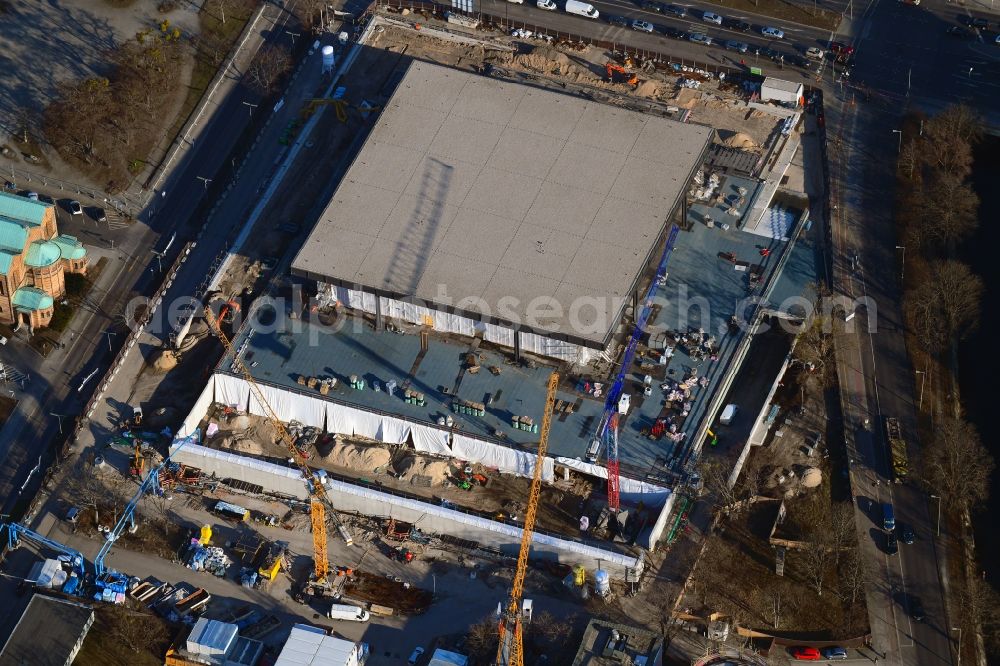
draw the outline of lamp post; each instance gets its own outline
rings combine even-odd
[[[924,389],[924,383],[926,376],[926,371],[915,370],[916,374],[921,375],[921,381],[919,394],[918,405],[918,411],[922,411],[922,400]]]
[[[902,131],[898,129],[893,129],[892,132],[898,134],[898,153],[901,153],[901,151]]]
[[[54,413],[49,413],[53,416],[57,418],[59,426],[59,431],[61,436],[63,434],[62,419],[65,418],[65,415],[58,414],[53,412]]]
[[[196,176],[196,178],[202,181],[203,181],[205,190],[207,190],[208,185],[212,182],[212,179],[210,178],[200,176]]]
[[[906,247],[901,245],[896,245],[896,250],[902,250],[901,271],[900,270],[901,280],[901,284],[904,278],[905,264],[905,253]]]
[[[961,666],[961,652],[962,644],[961,639],[962,629],[959,627],[952,627],[951,631],[958,631],[958,645],[957,654],[958,652],[957,666]]]
[[[252,121],[252,117],[253,111],[258,105],[243,101],[242,103],[248,107],[250,120]]]
[[[936,532],[936,536],[940,538],[940,528],[941,506],[941,497],[936,495],[931,494],[930,497],[937,500],[937,513]]]

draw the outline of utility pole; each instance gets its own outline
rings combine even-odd
[[[951,631],[958,631],[958,647],[957,652],[958,656],[957,661],[957,666],[961,666],[961,653],[962,643],[961,641],[962,631],[961,627],[952,627]]]
[[[924,383],[926,376],[926,372],[924,371],[916,370],[915,373],[921,376],[921,382],[919,394],[918,407],[918,411],[922,411],[922,400],[924,388]]]
[[[931,494],[930,497],[937,500],[937,512],[936,535],[938,537],[940,537],[940,528],[941,506],[941,497],[936,495]]]
[[[905,262],[905,246],[900,245],[896,245],[896,250],[902,250],[902,256],[900,278],[901,284],[904,280]]]

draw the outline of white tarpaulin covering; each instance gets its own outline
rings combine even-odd
[[[248,406],[250,389],[245,380],[227,375],[217,374],[215,382],[215,401],[226,406],[231,407],[239,411],[246,411]]]
[[[455,457],[465,460],[478,462],[488,467],[496,468],[504,472],[511,473],[529,478],[533,476],[535,463],[537,456],[531,453],[489,443],[478,439],[456,434],[453,438],[452,451]],[[553,461],[546,457],[543,462],[542,477],[543,481],[550,481],[554,479],[554,468]]]
[[[322,400],[279,388],[258,384],[264,398],[281,420],[287,422],[294,420],[304,425],[324,429],[327,402]],[[250,404],[249,413],[259,416],[268,416],[265,410],[259,403],[255,396],[251,393],[249,400]]]
[[[214,398],[215,390],[215,375],[212,375],[184,421],[178,434],[181,436],[186,436],[193,433],[207,413],[210,406],[216,399]]]
[[[652,501],[664,502],[672,492],[668,489],[642,481],[620,477],[620,495],[625,496],[632,495],[641,496],[648,505]],[[607,479],[607,468],[576,459],[561,457],[556,457],[555,463],[589,475]]]
[[[482,331],[485,340],[514,348],[514,332],[510,328],[482,322],[462,316],[386,297],[380,297],[379,304],[383,316],[399,319],[415,324],[430,326],[436,331],[473,337],[477,331]],[[521,333],[521,348],[524,351],[584,365],[597,355],[598,351],[567,342],[559,341],[540,334]],[[375,314],[375,298],[373,294],[337,286],[334,290],[337,301],[347,307]]]
[[[451,457],[452,451],[449,445],[449,435],[447,431],[420,425],[413,424],[410,430],[415,448],[419,452],[427,453],[435,455]]]
[[[381,440],[383,432],[383,417],[377,414],[330,402],[326,402],[327,418],[327,430],[332,433],[361,436],[372,439]],[[398,428],[391,428],[394,432],[398,433]]]
[[[387,443],[400,444],[406,443],[411,432],[411,424],[401,419],[386,416],[382,416],[382,431],[381,440]]]

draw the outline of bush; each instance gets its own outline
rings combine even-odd
[[[66,294],[68,298],[72,299],[81,298],[86,295],[90,285],[85,276],[77,273],[66,273],[64,277],[65,281]]]
[[[58,302],[54,305],[54,312],[51,320],[49,324],[49,329],[54,332],[61,333],[65,330],[75,314],[75,310],[72,306],[64,305]]]

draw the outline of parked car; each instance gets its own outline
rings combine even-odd
[[[838,41],[831,41],[829,47],[831,52],[839,57],[848,57],[853,55],[855,51],[854,47]]]
[[[79,201],[71,200],[68,205],[69,210],[72,215],[83,215],[83,210],[82,206]]]
[[[915,541],[915,534],[912,528],[909,524],[901,524],[899,526],[899,537],[902,542],[907,545],[912,545]]]
[[[680,29],[670,26],[665,26],[664,29],[664,35],[668,37],[675,39],[684,39],[687,37],[687,33]]]
[[[887,532],[885,535],[885,542],[886,553],[890,555],[895,555],[898,551],[898,544],[896,536],[893,532]]]
[[[681,18],[687,16],[687,11],[684,7],[674,4],[664,5],[664,12],[668,13]]]
[[[556,3],[552,0],[537,0],[536,4],[538,8],[550,11],[556,11],[557,7]]]
[[[635,30],[648,33],[652,33],[654,30],[654,25],[644,20],[636,19],[631,22],[632,29]]]
[[[766,26],[761,28],[761,34],[767,37],[775,39],[783,39],[784,35],[783,31],[777,28]]]
[[[848,659],[848,652],[844,647],[836,646],[830,646],[832,647],[823,648],[821,651],[823,658],[829,661],[839,661]]]
[[[608,22],[613,25],[617,25],[623,27],[629,27],[630,23],[630,19],[626,17],[620,16],[607,16]]]
[[[793,659],[805,661],[818,661],[822,659],[822,656],[818,648],[802,646],[794,646],[789,648],[789,652]]]
[[[966,40],[970,40],[975,38],[975,36],[971,31],[964,27],[955,25],[950,27],[946,30],[946,34],[953,37]]]
[[[107,222],[107,217],[106,213],[104,209],[100,207],[90,207],[88,210],[88,214],[97,222]]]
[[[817,47],[809,47],[805,53],[806,57],[816,60],[823,60],[825,56],[825,52],[821,49]]]
[[[885,502],[881,505],[883,525],[883,529],[890,531],[894,530],[896,525],[894,515],[894,510],[891,502]]]
[[[727,50],[734,50],[740,53],[740,54],[744,54],[748,51],[749,47],[747,44],[734,40],[727,40],[724,45]]]
[[[506,0],[509,2],[515,4],[523,4],[524,2],[524,0]]]
[[[722,25],[723,20],[723,16],[710,12],[704,12],[702,15],[702,19],[703,21],[717,25]]]
[[[980,17],[970,17],[967,24],[974,28],[979,29],[987,29],[989,25],[988,19]]]
[[[726,19],[724,17],[723,24],[724,26],[730,29],[745,32],[749,32],[752,28],[751,24],[745,21],[730,18]]]
[[[702,44],[708,46],[712,44],[712,39],[707,35],[703,33],[692,33],[688,35],[689,41]]]
[[[26,193],[27,198],[32,200],[35,201],[39,201],[39,196],[38,192],[30,191]]]
[[[416,647],[410,655],[407,662],[408,666],[414,666],[419,660],[425,651],[423,647]]]
[[[646,11],[662,13],[663,11],[663,5],[660,3],[653,0],[645,0],[640,3],[641,8],[646,10]]]

